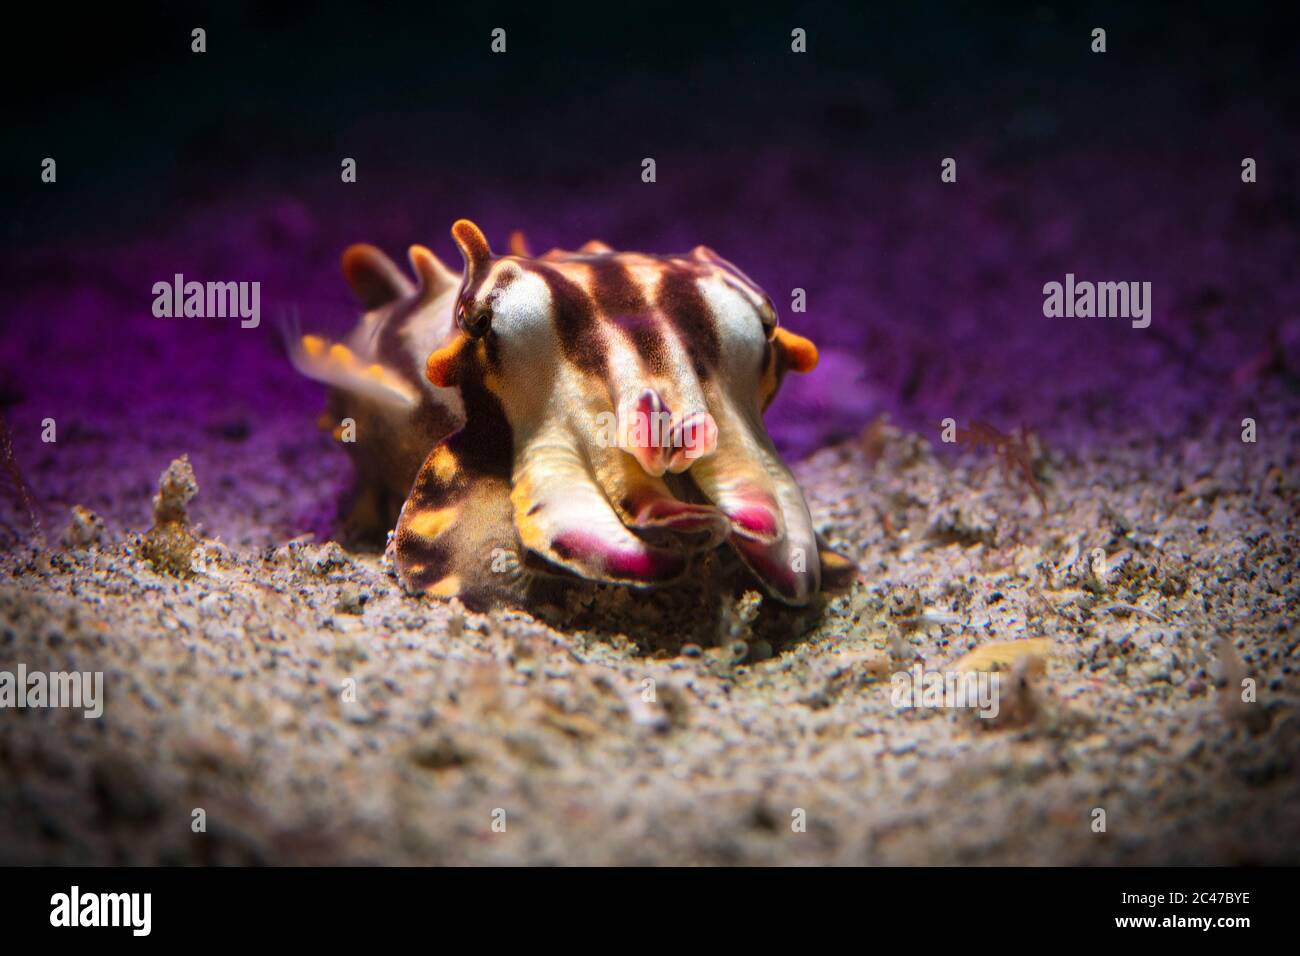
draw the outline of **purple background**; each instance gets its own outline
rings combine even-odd
[[[422,20],[407,11],[337,5],[319,12],[234,6],[187,18],[161,10],[66,26],[47,18],[13,31],[8,50],[53,58],[50,85],[18,105],[7,137],[0,401],[46,518],[55,521],[73,502],[109,508],[124,482],[146,496],[171,454],[190,453],[206,493],[265,516],[269,539],[321,526],[347,467],[313,426],[323,390],[293,373],[280,348],[278,321],[295,311],[304,329],[342,334],[357,314],[336,265],[346,244],[373,241],[400,259],[413,241],[458,264],[447,230],[458,216],[477,220],[498,250],[521,227],[537,251],[598,237],[618,248],[669,253],[708,243],[769,291],[785,324],[820,344],[824,364],[809,378],[791,378],[768,418],[780,445],[794,457],[859,432],[879,413],[934,436],[940,418],[1031,426],[1056,448],[1226,427],[1274,397],[1294,410],[1300,351],[1300,150],[1294,30],[1266,10],[1067,14],[1034,4],[1001,11],[803,8],[782,16],[704,13],[635,5],[605,19],[513,13]],[[236,319],[155,319],[152,286],[179,271],[188,279],[262,282],[262,326],[244,331]],[[1123,319],[1044,318],[1042,286],[1073,272],[1079,279],[1151,281],[1153,324],[1138,331]],[[190,23],[208,22],[210,53],[188,53]],[[510,53],[493,58],[486,32],[498,22],[509,30]],[[1088,52],[1090,26],[1108,24],[1110,53]],[[789,53],[790,25],[809,29],[810,53]],[[39,183],[40,158],[58,159],[58,184]],[[339,182],[341,157],[358,159],[359,183]],[[57,419],[59,445],[41,445],[40,421]],[[1258,160],[1259,183],[1240,182],[1241,157]],[[807,289],[808,313],[790,314],[791,288]],[[958,159],[958,183],[940,183],[940,160]],[[640,182],[643,156],[657,159],[658,183]]]

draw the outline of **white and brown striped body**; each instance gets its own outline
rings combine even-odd
[[[424,249],[412,253],[422,287],[413,290],[382,255],[366,246],[345,256],[345,272],[370,311],[350,343],[351,363],[406,395],[396,402],[368,385],[360,390],[300,358],[299,368],[336,386],[335,403],[357,405],[386,448],[375,449],[359,427],[355,457],[363,482],[408,488],[392,544],[399,576],[410,590],[462,597],[474,605],[519,599],[520,566],[569,571],[587,579],[647,587],[682,577],[694,554],[727,540],[776,598],[802,605],[820,588],[823,562],[839,577],[849,569],[841,558],[820,549],[804,499],[763,428],[762,414],[787,370],[809,371],[817,359],[812,343],[778,328],[771,302],[743,273],[702,246],[679,257],[617,253],[597,243],[531,258],[519,242],[512,255],[494,257],[479,229],[463,219],[452,228],[467,267],[459,286],[451,293],[447,273]],[[304,349],[337,368],[321,342]],[[422,369],[411,360],[426,354]]]

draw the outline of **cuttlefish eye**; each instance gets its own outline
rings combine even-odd
[[[778,324],[778,320],[774,305],[769,297],[765,295],[763,299],[762,307],[759,311],[760,318],[766,337],[770,340],[774,337]]]
[[[472,338],[481,338],[489,331],[493,316],[492,310],[486,307],[475,309],[462,300],[458,306],[456,314],[457,324],[464,333]]]

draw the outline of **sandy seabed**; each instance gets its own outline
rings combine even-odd
[[[683,587],[646,596],[611,587],[573,594],[568,606],[480,614],[402,593],[382,557],[306,536],[278,539],[286,474],[345,475],[344,457],[313,433],[269,449],[236,429],[194,456],[199,492],[189,507],[199,537],[189,578],[169,575],[143,557],[153,479],[114,469],[79,479],[103,525],[84,514],[44,550],[16,545],[0,558],[0,669],[103,671],[106,689],[103,718],[53,709],[0,712],[0,860],[7,863],[970,864],[1300,863],[1300,695],[1297,688],[1297,427],[1283,404],[1259,413],[1272,427],[1253,445],[1225,423],[1194,437],[1140,437],[1067,454],[1032,439],[1022,445],[1045,492],[1045,510],[1020,472],[986,449],[951,448],[878,420],[859,439],[823,449],[796,466],[819,528],[862,569],[852,588],[802,612],[764,603],[722,555]],[[916,668],[942,669],[975,651],[1007,662],[998,719],[943,708],[898,709],[891,699],[891,674]],[[69,457],[38,460],[28,480],[48,486]],[[157,472],[169,463],[168,436],[158,435]],[[1256,691],[1249,703],[1235,689],[1246,679]]]

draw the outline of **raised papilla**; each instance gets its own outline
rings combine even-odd
[[[409,250],[416,285],[378,248],[355,244],[342,256],[343,273],[367,312],[347,342],[330,345],[313,335],[294,343],[293,361],[304,374],[331,385],[328,416],[337,433],[353,430],[346,445],[357,469],[357,493],[347,522],[354,533],[395,531],[388,545],[400,580],[409,591],[462,599],[469,607],[527,603],[533,582],[570,577],[642,588],[667,584],[685,576],[698,555],[728,542],[769,593],[786,604],[805,605],[827,579],[851,577],[854,568],[819,541],[802,493],[774,448],[761,419],[787,371],[811,372],[818,357],[813,343],[778,326],[772,302],[743,272],[702,245],[681,256],[616,252],[599,242],[533,257],[517,233],[509,255],[494,255],[478,226],[461,219],[451,229],[466,266],[460,277],[420,245]]]

